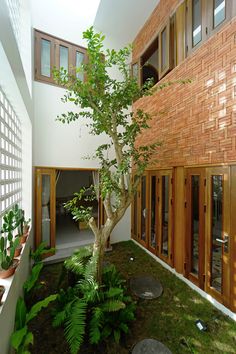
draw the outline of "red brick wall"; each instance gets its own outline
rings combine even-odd
[[[161,82],[190,78],[194,81],[190,84],[181,85],[175,84],[149,97],[142,98],[135,103],[134,109],[141,108],[153,115],[151,129],[142,134],[138,140],[139,144],[158,140],[163,142],[158,157],[158,163],[150,167],[164,167],[190,165],[213,164],[236,162],[236,17],[222,27],[220,31],[206,41],[200,48],[196,50],[178,66],[171,71]],[[134,41],[133,58],[137,59],[168,16],[175,10],[179,0],[162,0]]]

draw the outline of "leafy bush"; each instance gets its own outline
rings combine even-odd
[[[113,265],[106,266],[103,270],[102,285],[99,285],[95,278],[96,270],[96,259],[92,255],[91,248],[82,248],[64,263],[67,269],[74,272],[79,277],[76,285],[65,290],[60,290],[57,301],[57,308],[54,314],[53,326],[65,325],[65,336],[70,348],[71,354],[76,354],[84,340],[85,333],[89,333],[88,337],[90,344],[97,344],[111,337],[117,343],[119,343],[122,333],[128,333],[128,323],[135,319],[134,315],[136,306],[131,297],[127,295],[127,290],[121,277]]]
[[[51,295],[41,301],[38,302],[32,306],[28,313],[24,299],[20,297],[17,302],[15,320],[15,332],[11,336],[11,344],[16,351],[17,354],[30,354],[28,348],[30,344],[33,344],[33,333],[28,330],[28,324],[33,318],[37,316],[41,309],[47,307],[49,303],[53,301],[57,298],[57,294]]]

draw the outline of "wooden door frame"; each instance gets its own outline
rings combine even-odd
[[[225,166],[223,167],[217,167],[207,168],[206,172],[207,184],[207,191],[206,196],[208,204],[206,215],[206,254],[206,283],[205,288],[206,292],[210,294],[220,302],[229,307],[230,303],[230,252],[229,250],[227,253],[223,252],[222,267],[222,294],[221,294],[211,286],[211,226],[212,206],[211,202],[212,188],[211,177],[217,175],[223,175],[223,232],[230,235],[230,166]],[[230,251],[230,247],[230,243],[228,245]]]
[[[58,167],[34,166],[35,172],[35,241],[36,247],[42,242],[41,239],[42,236],[41,231],[41,226],[42,212],[41,208],[42,198],[41,200],[42,185],[41,176],[47,174],[45,175],[50,175],[50,182],[53,187],[50,191],[50,207],[51,205],[50,213],[51,217],[50,230],[50,246],[55,248],[56,244],[56,171],[100,171],[96,168],[76,168],[62,167]],[[100,222],[102,217],[100,214],[99,214]],[[98,201],[98,209],[100,205]],[[40,177],[40,180],[37,179]],[[40,174],[37,173],[40,172]],[[52,211],[52,216],[51,214]]]
[[[187,168],[185,173],[186,183],[186,226],[185,249],[185,260],[186,266],[185,275],[189,280],[202,289],[204,289],[205,275],[205,193],[206,183],[205,168],[195,167],[197,168]],[[191,223],[192,213],[192,208],[191,177],[194,176],[199,176],[199,234],[198,253],[199,257],[198,264],[198,276],[197,276],[191,272],[192,256],[192,246],[191,231],[192,227]]]

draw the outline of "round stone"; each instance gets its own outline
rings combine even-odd
[[[144,339],[136,344],[132,351],[132,354],[172,354],[172,353],[165,345],[158,341],[153,339]]]
[[[130,287],[134,294],[139,297],[143,299],[153,299],[161,296],[162,292],[163,292],[163,288],[160,282],[151,276],[141,276],[137,277],[134,277],[130,279]]]

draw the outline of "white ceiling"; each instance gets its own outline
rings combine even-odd
[[[94,24],[95,28],[116,40],[116,41],[122,45],[132,42],[148,18],[159,2],[161,0],[101,0],[98,9],[95,19]]]

